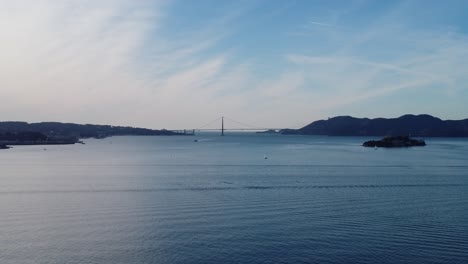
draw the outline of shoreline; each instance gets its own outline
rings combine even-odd
[[[0,144],[0,150],[9,149],[13,148],[10,146],[20,146],[39,145],[72,145],[78,143],[85,144],[81,141],[1,141]]]
[[[4,144],[0,144],[0,150],[6,149],[10,149],[12,147],[8,147],[10,146]]]

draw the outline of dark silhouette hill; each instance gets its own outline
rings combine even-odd
[[[143,128],[128,127],[104,125],[97,125],[85,124],[85,125],[70,123],[49,122],[35,123],[20,122],[12,121],[0,122],[0,134],[6,135],[6,133],[14,133],[16,134],[24,132],[38,132],[49,137],[66,137],[89,138],[93,137],[96,138],[100,138],[112,136],[125,135],[180,135],[180,134],[167,130],[155,130]]]
[[[295,130],[289,129],[281,131],[284,134],[317,135],[342,136],[389,136],[408,135],[422,137],[468,137],[468,119],[460,120],[444,120],[428,115],[404,115],[397,118],[377,118],[373,119],[365,118],[357,118],[349,116],[340,116],[314,122],[302,128]]]

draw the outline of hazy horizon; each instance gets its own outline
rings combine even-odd
[[[225,117],[224,126],[227,130],[232,129],[256,129],[260,130],[269,129],[299,129],[317,121],[325,120],[328,118],[313,120],[309,122],[298,127],[258,127],[253,124],[249,124],[241,123],[235,120]],[[221,125],[221,117],[206,123],[201,126],[193,127],[176,128],[175,130],[180,129],[192,129],[196,130],[201,129],[219,129]],[[0,122],[16,122],[39,123],[49,123],[47,122],[56,123],[54,122],[63,123],[69,123],[76,124],[76,123],[64,121],[63,122],[51,120],[47,121],[29,122],[22,120],[0,120]],[[77,124],[84,125],[105,125],[125,127],[130,126],[125,124],[104,124],[82,123]],[[156,127],[140,127],[138,128],[161,129],[168,129],[170,130],[174,128]],[[460,120],[446,119],[441,119],[444,121],[459,121],[464,120],[468,118],[465,118]],[[372,119],[374,118],[350,116],[350,117],[361,119]],[[397,117],[389,117],[385,119],[397,119],[403,116],[399,116]],[[407,115],[413,115],[418,116],[427,114],[404,114]],[[340,116],[328,117],[331,118],[338,117]],[[244,132],[251,132],[251,130],[248,130]],[[436,115],[432,117],[438,118]],[[212,132],[219,133],[214,131]]]
[[[298,128],[320,119],[342,115],[373,118],[377,117],[394,118],[406,114],[429,114],[442,119],[458,120],[468,118],[468,75],[468,21],[465,15],[468,5],[466,1],[285,1],[138,1],[106,1],[0,0],[0,32],[2,39],[0,46],[0,89],[3,101],[0,105],[0,120],[35,122],[48,121],[133,126],[160,129],[196,128],[222,115],[256,126]]]

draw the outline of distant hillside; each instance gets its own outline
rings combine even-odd
[[[0,134],[5,133],[32,132],[39,132],[47,136],[58,137],[68,137],[70,136],[82,138],[101,138],[110,136],[125,135],[180,135],[177,133],[166,130],[154,130],[142,128],[127,127],[103,125],[93,125],[89,124],[83,125],[70,123],[48,122],[37,123],[15,122],[0,122]]]
[[[444,120],[428,115],[404,115],[398,118],[392,118],[388,119],[382,118],[371,119],[367,118],[356,118],[348,116],[340,116],[331,118],[327,120],[322,120],[316,121],[302,128],[295,130],[288,129],[281,132],[284,134],[319,135],[342,136],[388,136],[407,135],[423,137],[468,137],[468,119],[460,120],[456,121],[452,120]]]

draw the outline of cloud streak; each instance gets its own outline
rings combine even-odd
[[[446,110],[428,113],[454,119],[468,115],[468,109],[462,102],[467,100],[468,42],[466,35],[456,32],[403,26],[393,21],[405,21],[407,11],[398,6],[379,15],[378,19],[366,18],[370,23],[353,24],[353,19],[361,16],[358,7],[349,8],[330,19],[318,15],[316,21],[306,17],[278,24],[277,17],[282,15],[276,10],[268,10],[267,14],[274,12],[275,16],[261,16],[262,4],[236,4],[234,8],[215,9],[214,16],[202,17],[200,23],[189,23],[187,27],[173,25],[171,18],[184,16],[172,1],[128,1],[124,0],[82,1],[27,0],[9,1],[0,0],[0,32],[2,39],[0,46],[0,90],[3,101],[0,105],[0,119],[34,121],[48,120],[87,123],[100,123],[161,128],[191,128],[224,114],[247,123],[276,127],[298,127],[316,119],[339,114],[388,115],[393,116],[416,109],[428,109],[427,105],[446,105]],[[308,34],[284,37],[288,32],[307,24]],[[398,110],[386,111],[384,101],[400,97],[394,104]],[[404,99],[422,93],[425,100],[404,103]],[[380,111],[375,110],[376,101],[381,103]],[[346,29],[334,25],[346,24]]]
[[[194,94],[219,73],[225,60],[224,54],[201,58],[200,53],[213,46],[218,40],[219,36],[200,40],[198,34],[193,34],[192,39],[177,40],[165,37],[157,31],[163,26],[164,2],[140,1],[136,3],[128,1],[91,1],[83,2],[65,1],[61,2],[40,0],[31,5],[18,1],[5,3],[1,16],[3,21],[0,31],[6,35],[6,40],[2,44],[0,55],[5,59],[1,64],[2,77],[0,85],[3,94],[10,99],[2,105],[2,119],[14,119],[34,121],[49,120],[84,122],[131,124],[145,126],[175,125],[159,121],[170,108],[189,103],[187,93]],[[148,111],[153,113],[154,122],[149,121]]]
[[[327,23],[320,22],[314,21],[310,21],[307,23],[314,25],[329,27],[334,27],[334,25]]]

